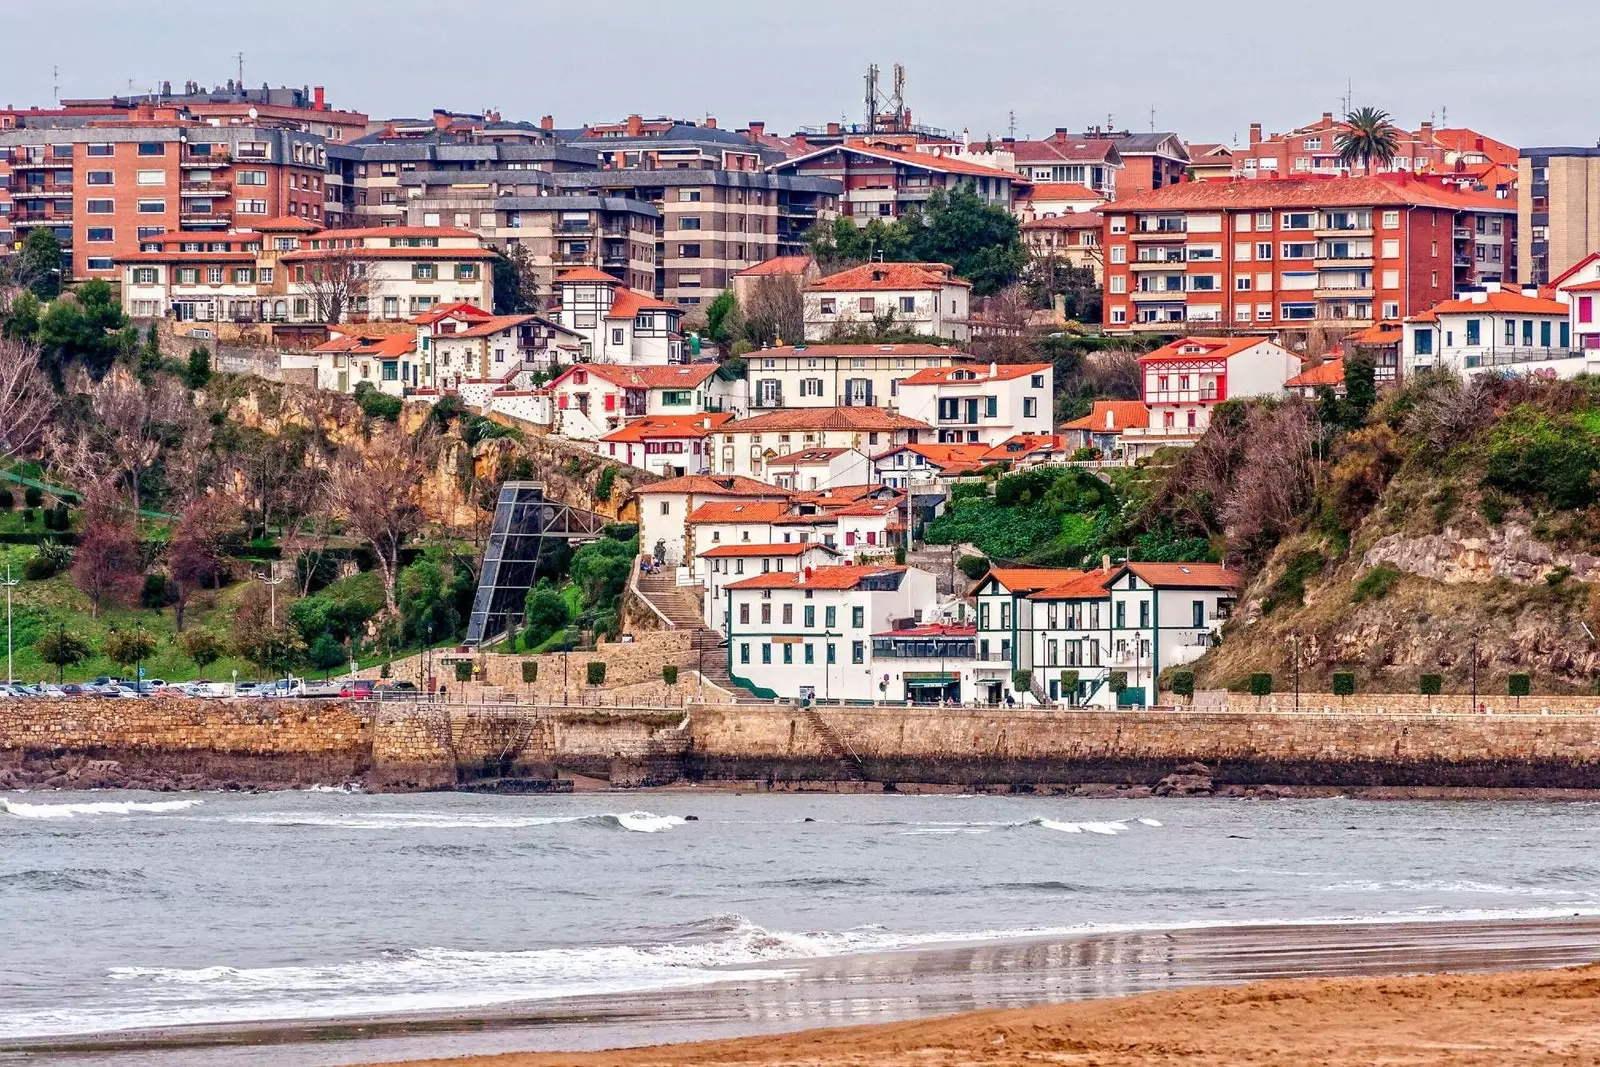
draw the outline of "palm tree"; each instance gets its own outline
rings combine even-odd
[[[1375,162],[1380,166],[1385,166],[1392,162],[1398,152],[1400,132],[1390,119],[1388,112],[1372,107],[1363,107],[1347,114],[1335,140],[1340,163],[1353,170],[1358,162],[1370,174]]]

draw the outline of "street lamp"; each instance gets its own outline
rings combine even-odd
[[[1294,661],[1295,709],[1297,713],[1300,709],[1301,673],[1301,636],[1297,631],[1292,633],[1290,638],[1293,643],[1294,653]]]
[[[136,691],[141,697],[146,693],[143,680],[142,657],[142,620],[136,620],[136,638],[135,642],[136,660]]]
[[[12,590],[20,582],[12,577],[11,566],[7,562],[6,569],[6,577],[3,583],[6,590],[7,636],[7,683],[14,682],[13,659],[12,597]]]

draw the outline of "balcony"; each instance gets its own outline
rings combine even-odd
[[[1469,354],[1463,357],[1463,366],[1468,369],[1515,366],[1525,364],[1590,358],[1595,350],[1553,347],[1502,347],[1483,353]]]
[[[1371,254],[1360,256],[1352,256],[1347,254],[1342,256],[1327,256],[1319,255],[1315,261],[1316,267],[1321,270],[1336,269],[1372,269],[1375,260]]]
[[[1453,230],[1454,239],[1465,240],[1471,239],[1474,235],[1474,231],[1469,227],[1455,227]]]
[[[1324,287],[1313,290],[1313,296],[1317,299],[1371,299],[1375,291],[1369,286],[1364,288],[1346,287]]]
[[[39,198],[71,197],[74,186],[70,183],[60,183],[48,182],[41,185],[30,185],[14,187],[11,191],[12,200]]]
[[[185,226],[219,226],[226,227],[230,222],[230,216],[226,213],[207,211],[200,211],[189,208],[181,208],[179,214],[180,223]]]
[[[197,182],[185,181],[180,183],[180,193],[185,196],[209,197],[230,195],[232,186],[228,183],[212,182]]]
[[[57,168],[70,169],[72,165],[72,159],[58,160],[52,160],[41,154],[36,156],[18,153],[13,155],[11,162],[11,167],[13,171]]]
[[[1165,250],[1143,250],[1129,265],[1131,269],[1140,270],[1157,269],[1176,265],[1181,268],[1188,260],[1186,250],[1180,248]]]
[[[1128,295],[1136,302],[1172,302],[1179,303],[1186,302],[1188,294],[1183,288],[1175,289],[1137,289]]]
[[[594,231],[596,225],[590,221],[563,220],[556,229],[558,233],[589,233]]]
[[[553,262],[558,265],[567,266],[573,266],[592,265],[594,260],[593,253],[560,253],[552,257]]]
[[[73,222],[73,215],[48,215],[41,213],[22,213],[11,215],[11,221],[14,227],[50,225],[70,227]]]
[[[1315,238],[1345,238],[1372,237],[1374,232],[1369,222],[1366,226],[1353,226],[1344,228],[1328,226],[1321,227],[1313,231]]]
[[[180,160],[180,168],[200,169],[226,166],[232,163],[231,153],[224,151],[205,154],[190,154]]]

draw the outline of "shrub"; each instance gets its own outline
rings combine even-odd
[[[524,684],[532,684],[537,681],[539,665],[537,661],[524,661],[521,665],[521,676]]]
[[[63,502],[59,502],[54,506],[55,522],[55,529],[59,531],[66,531],[70,529],[70,520],[67,505]]]
[[[1368,569],[1363,575],[1357,584],[1352,597],[1352,602],[1358,603],[1369,600],[1380,601],[1386,598],[1400,580],[1401,572],[1391,564],[1384,563]]]
[[[27,486],[24,491],[24,499],[26,507],[33,509],[40,508],[43,504],[43,492],[38,487],[32,486]]]
[[[1027,669],[1018,669],[1013,672],[1012,681],[1013,689],[1019,693],[1027,693],[1031,691],[1032,681],[1032,671]]]
[[[380,668],[380,677],[384,679],[389,679],[391,676],[391,665],[388,663],[383,663]]]
[[[1572,575],[1572,567],[1564,565],[1560,565],[1555,567],[1545,575],[1546,582],[1551,586],[1557,586],[1561,584]]]
[[[113,630],[104,639],[102,650],[107,657],[116,663],[125,667],[150,658],[156,648],[156,640],[151,634],[141,629],[133,630]]]
[[[677,666],[672,664],[664,664],[662,667],[662,676],[664,684],[670,687],[677,684],[679,670]]]
[[[344,644],[330,633],[325,632],[316,636],[307,649],[307,659],[311,666],[318,670],[329,671],[344,664],[346,659]]]
[[[607,673],[607,664],[603,661],[591,661],[586,664],[586,676],[587,684],[592,687],[597,687],[603,684]]]
[[[906,548],[904,544],[900,543],[895,546],[894,555],[895,565],[902,566],[906,564]]]
[[[45,633],[33,646],[42,661],[61,668],[78,664],[89,658],[92,651],[88,641],[79,634],[58,627]]]
[[[1126,671],[1116,670],[1109,672],[1107,686],[1109,691],[1118,696],[1128,689],[1128,679]]]
[[[459,660],[454,663],[454,674],[455,680],[459,683],[471,682],[473,674],[473,663],[469,660]]]
[[[1260,698],[1271,695],[1273,691],[1273,678],[1271,674],[1266,672],[1258,672],[1250,674],[1249,685],[1251,695]]]
[[[1508,677],[1508,695],[1517,698],[1528,696],[1531,691],[1531,675],[1524,673],[1512,674]]]
[[[1083,446],[1074,451],[1071,459],[1076,462],[1094,461],[1100,459],[1101,455],[1099,450],[1091,446]]]
[[[976,581],[984,576],[990,568],[988,558],[981,556],[968,554],[960,557],[957,563],[957,567],[969,580]]]
[[[185,382],[192,389],[202,388],[210,381],[212,374],[211,354],[203,344],[193,348],[188,355],[185,370]]]
[[[1419,681],[1420,694],[1427,696],[1438,696],[1442,691],[1442,676],[1438,674],[1425,674],[1420,676]]]
[[[1191,699],[1195,691],[1195,676],[1193,671],[1175,671],[1171,678],[1171,686],[1173,694],[1186,699]]]
[[[617,467],[613,465],[607,465],[602,470],[597,481],[594,493],[597,500],[608,503],[611,497],[617,473]]]
[[[71,547],[53,540],[44,540],[39,543],[34,554],[25,564],[24,575],[28,580],[40,580],[47,579],[69,568],[73,560],[74,552]]]
[[[1347,697],[1354,694],[1356,690],[1356,684],[1355,675],[1351,672],[1335,672],[1332,676],[1332,691],[1336,696]]]
[[[369,381],[356,384],[353,394],[357,404],[367,417],[397,422],[403,407],[402,399],[379,392]]]
[[[1081,676],[1078,670],[1064,670],[1060,672],[1059,681],[1061,695],[1069,699],[1075,699]]]
[[[0,511],[10,511],[14,509],[15,503],[15,496],[9,488],[0,487]]]
[[[1486,452],[1487,459],[1485,481],[1493,487],[1526,497],[1541,496],[1556,508],[1575,509],[1587,507],[1595,501],[1594,475],[1600,470],[1600,443],[1588,429],[1568,416],[1553,416],[1526,404],[1513,409],[1491,431]]]
[[[145,576],[140,598],[140,605],[147,609],[158,610],[167,604],[167,583],[164,574],[152,573]]]
[[[1303,606],[1306,580],[1320,573],[1325,563],[1321,554],[1314,550],[1303,550],[1293,554],[1286,563],[1284,570],[1272,585],[1262,604],[1262,614],[1269,614],[1280,606]]]
[[[223,643],[217,635],[208,630],[191,628],[179,636],[178,641],[186,656],[195,663],[202,677],[207,667],[221,658],[224,651]],[[340,662],[343,658],[341,649]]]
[[[24,525],[32,525],[35,520],[35,512],[33,508],[29,507],[24,509],[23,514],[23,521]]]

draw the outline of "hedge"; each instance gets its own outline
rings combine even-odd
[[[521,665],[521,671],[522,681],[526,684],[532,684],[537,681],[538,673],[538,661],[524,661]]]
[[[677,665],[669,664],[662,665],[662,676],[664,684],[670,687],[676,685],[678,678],[678,669]]]
[[[1356,682],[1354,672],[1335,672],[1332,676],[1332,691],[1335,696],[1346,697],[1354,694],[1356,690]]]
[[[1251,674],[1249,682],[1251,695],[1259,698],[1271,695],[1273,691],[1273,676],[1269,673],[1261,672]]]
[[[1508,678],[1508,695],[1519,698],[1530,695],[1531,689],[1531,675],[1525,674],[1511,674]]]
[[[1438,674],[1425,674],[1420,676],[1419,683],[1420,695],[1435,696],[1442,692],[1442,676]]]
[[[1194,672],[1185,670],[1174,672],[1171,678],[1171,685],[1172,691],[1175,695],[1186,698],[1192,698],[1195,691],[1195,677]]]
[[[462,683],[471,681],[473,673],[473,663],[469,660],[459,660],[454,663],[454,672],[455,680]]]
[[[586,672],[587,684],[592,687],[597,687],[603,684],[606,676],[607,664],[603,661],[591,661],[586,664]]]

